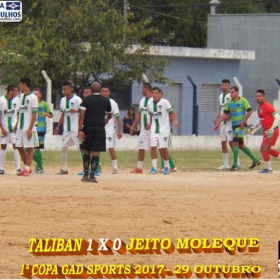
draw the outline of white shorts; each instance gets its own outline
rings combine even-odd
[[[16,135],[16,147],[21,148],[31,148],[38,147],[39,145],[38,136],[36,131],[32,131],[32,135],[30,139],[27,139],[27,131],[25,130],[17,130]]]
[[[115,148],[116,141],[115,134],[106,134],[106,149],[113,148]]]
[[[169,143],[170,133],[168,132],[166,133],[151,133],[150,143],[151,147],[158,147],[159,149],[164,148],[168,148]]]
[[[14,133],[8,133],[8,135],[7,136],[3,136],[1,133],[0,138],[0,144],[2,145],[12,143],[12,144],[16,144],[16,134]]]
[[[77,132],[65,132],[64,134],[63,132],[62,139],[62,148],[67,148],[73,145],[75,145],[79,151],[80,147],[79,149],[79,139],[77,135]]]
[[[220,129],[220,137],[221,141],[232,141],[233,139],[233,131],[231,123],[230,124],[226,123],[228,124],[221,124]]]
[[[146,131],[142,131],[142,129],[139,136],[139,150],[149,150],[150,148],[150,135],[151,135],[150,131],[144,130]]]

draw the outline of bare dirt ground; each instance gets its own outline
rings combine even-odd
[[[111,169],[104,170],[97,183],[84,183],[80,181],[81,177],[77,176],[78,168],[69,168],[69,175],[61,176],[54,175],[59,169],[49,168],[41,175],[34,175],[25,178],[16,176],[10,167],[0,179],[0,278],[20,278],[21,264],[82,264],[86,266],[90,264],[142,264],[154,265],[163,264],[172,269],[177,265],[188,264],[191,268],[198,264],[205,265],[213,264],[228,265],[259,265],[262,269],[261,278],[277,278],[278,249],[280,214],[279,202],[280,192],[280,171],[269,175],[259,174],[255,171],[247,172],[178,172],[168,175],[130,174],[128,170],[120,170],[118,175],[110,174]],[[96,240],[100,238],[119,238],[128,243],[131,238],[141,237],[146,238],[150,237],[169,238],[175,242],[177,238],[208,238],[219,237],[223,238],[256,237],[260,239],[261,248],[259,253],[238,253],[234,256],[227,254],[180,254],[176,252],[170,255],[163,252],[161,255],[132,255],[128,253],[124,255],[115,254],[111,256],[98,255],[37,257],[28,252],[29,246],[28,242],[31,237],[42,238],[92,238]],[[197,278],[193,272],[192,278]]]

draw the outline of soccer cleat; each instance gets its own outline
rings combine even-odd
[[[118,174],[118,170],[114,168],[112,172],[112,174]]]
[[[40,168],[36,169],[37,170],[33,173],[36,174],[43,174],[44,173],[44,169],[38,169]]]
[[[157,170],[153,167],[152,167],[149,172],[149,174],[157,174]]]
[[[164,174],[166,175],[170,173],[170,168],[166,167],[165,166],[163,173]]]
[[[94,176],[100,176],[100,171],[95,171]]]
[[[143,173],[143,169],[139,168],[136,168],[134,169],[129,173]]]
[[[253,162],[251,166],[250,165],[249,169],[252,169],[257,166],[261,164],[262,163],[258,160],[257,162]]]
[[[4,175],[5,174],[4,170],[0,170],[0,175]]]
[[[270,174],[274,171],[273,170],[269,170],[266,168],[260,171],[259,172],[259,173],[264,174]]]
[[[218,170],[229,169],[229,165],[223,165],[217,168]]]
[[[176,172],[177,170],[177,168],[175,167],[173,168],[171,168],[171,172]]]
[[[239,169],[239,168],[233,165],[232,167],[227,170],[231,171],[238,171]]]
[[[56,173],[56,175],[67,175],[68,173],[67,169],[66,171],[65,171],[61,169],[60,172]]]
[[[86,175],[84,175],[81,180],[83,182],[88,182],[88,176]]]
[[[238,170],[240,170],[242,168],[241,165],[237,165]]]
[[[21,172],[21,169],[17,169],[16,171],[16,175],[17,174]]]
[[[98,181],[94,178],[96,177],[90,177],[92,176],[88,177],[88,182],[98,183]]]
[[[25,177],[30,175],[30,169],[29,171],[25,169],[24,168],[22,176],[24,176]]]
[[[83,170],[81,173],[80,171],[77,175],[81,176],[85,175],[84,174]]]

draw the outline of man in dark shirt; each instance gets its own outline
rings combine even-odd
[[[88,97],[82,102],[80,106],[79,125],[79,130],[78,134],[79,138],[83,141],[83,146],[84,154],[83,158],[84,174],[82,181],[87,182],[93,182],[98,183],[94,176],[98,163],[98,154],[102,151],[106,151],[106,139],[105,126],[112,117],[112,112],[111,104],[108,98],[106,98],[100,95],[101,91],[101,86],[98,82],[94,82],[91,87],[93,95]],[[104,120],[104,118],[107,113],[107,116]],[[91,165],[91,170],[88,169]]]

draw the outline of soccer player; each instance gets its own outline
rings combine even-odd
[[[260,161],[255,157],[249,148],[244,145],[244,137],[246,133],[246,123],[252,113],[252,110],[248,100],[243,97],[239,97],[239,91],[237,87],[233,86],[230,90],[231,99],[227,102],[222,115],[219,119],[214,127],[214,131],[218,130],[219,125],[230,116],[232,121],[233,136],[232,147],[234,162],[232,166],[228,171],[235,171],[239,170],[238,163],[237,163],[239,152],[240,148],[245,154],[251,158],[253,162],[249,169],[251,169],[259,165],[260,165]]]
[[[177,170],[176,166],[175,166],[173,158],[170,154],[170,151],[169,153],[169,163],[171,172],[176,172]],[[163,173],[164,169],[164,163],[163,158],[162,149],[159,149],[159,151],[161,155],[161,167],[162,169],[158,172]],[[171,148],[171,141],[172,125],[172,120],[170,120],[170,133],[171,131],[169,138],[168,148]],[[159,90],[160,94],[160,98],[163,98],[163,92],[160,88]],[[174,111],[175,117],[176,118],[177,118],[176,114]]]
[[[38,100],[38,106],[37,127],[37,131],[39,143],[39,147],[35,147],[34,152],[34,156],[33,158],[37,165],[36,166],[35,174],[40,174],[44,173],[42,154],[41,149],[44,149],[44,143],[46,132],[46,117],[51,118],[53,117],[53,115],[48,104],[43,100],[42,99],[42,93],[41,89],[37,88],[33,88],[33,93],[37,96]]]
[[[150,130],[146,128],[148,126],[149,122],[148,107],[148,103],[152,102],[153,98],[152,97],[152,92],[151,90],[152,88],[150,83],[144,83],[142,86],[142,93],[144,96],[140,101],[138,112],[138,113],[130,129],[130,133],[133,134],[136,126],[139,122],[141,118],[141,126],[139,140],[138,162],[137,168],[133,169],[130,173],[143,173],[143,163],[145,156],[145,150],[149,150],[150,148]]]
[[[0,97],[0,142],[1,146],[0,155],[0,175],[4,175],[4,166],[6,155],[7,144],[12,143],[14,151],[14,158],[16,162],[16,171],[17,173],[21,172],[20,167],[20,158],[18,150],[15,147],[16,139],[16,135],[15,133],[17,128],[18,116],[18,112],[20,105],[20,101],[17,96],[18,92],[18,89],[16,85],[10,84],[7,88],[7,94]]]
[[[164,169],[163,174],[169,174],[169,158],[168,145],[170,134],[170,120],[174,121],[173,122],[174,126],[178,126],[178,122],[175,115],[174,110],[169,101],[160,97],[161,95],[160,90],[158,87],[152,88],[153,101],[148,104],[148,111],[150,115],[150,124],[146,127],[151,129],[151,137],[150,139],[151,151],[152,167],[149,173],[152,174],[157,174],[157,148],[163,150],[161,152],[164,162]]]
[[[82,181],[85,182],[92,182],[97,183],[95,176],[95,172],[98,165],[98,157],[99,153],[106,150],[106,139],[105,126],[112,117],[112,112],[111,104],[108,98],[101,96],[101,86],[99,82],[94,82],[91,87],[93,95],[86,98],[84,100],[81,104],[80,109],[81,109],[79,119],[79,130],[78,134],[80,139],[82,139],[83,143],[82,147],[84,152],[83,160],[84,174]],[[106,113],[107,117],[103,120]]]
[[[220,170],[225,169],[229,169],[228,152],[227,140],[229,142],[229,146],[232,148],[233,133],[232,128],[232,122],[230,118],[228,119],[223,121],[220,128],[220,136],[222,149],[223,163],[224,164],[217,168]],[[217,114],[213,122],[216,125],[223,112],[225,108],[226,104],[231,98],[229,90],[230,86],[230,80],[226,79],[223,79],[221,84],[221,88],[222,92],[219,97],[219,105],[220,109]],[[241,168],[239,160],[239,156],[237,165],[240,169]]]
[[[20,99],[20,103],[19,118],[16,136],[16,146],[20,154],[22,160],[24,164],[24,170],[16,174],[19,176],[28,176],[31,172],[31,165],[33,157],[34,152],[34,148],[39,146],[38,138],[35,123],[36,123],[38,108],[38,100],[35,94],[30,91],[31,84],[31,80],[28,78],[21,78],[19,84],[20,89],[23,93]]]
[[[273,106],[273,105],[266,101],[265,91],[261,89],[256,91],[256,101],[258,104],[258,114],[260,121],[248,130],[248,135],[253,130],[261,125],[264,129],[263,140],[260,148],[263,158],[265,162],[266,168],[258,172],[264,174],[269,174],[273,172],[272,166],[270,160],[270,155],[279,159],[280,159],[279,152],[270,147],[275,146],[277,141],[279,133],[279,128],[278,128],[280,117]]]
[[[110,96],[110,91],[108,87],[102,87],[101,91],[101,95],[106,98],[109,98],[112,110],[112,117],[109,121],[105,126],[106,136],[106,149],[107,147],[110,153],[112,164],[113,169],[112,174],[116,174],[118,173],[117,160],[115,149],[114,150],[115,144],[115,122],[117,123],[118,131],[117,136],[118,140],[122,138],[121,123],[119,110],[118,105],[114,100],[108,97]]]
[[[62,124],[63,124],[62,146],[61,155],[62,169],[55,175],[64,175],[68,174],[67,167],[67,150],[69,146],[75,145],[79,151],[79,140],[77,136],[78,130],[79,107],[82,101],[80,97],[72,93],[72,85],[68,82],[64,82],[62,86],[62,94],[65,96],[61,100],[60,104],[60,108],[61,114],[59,121],[54,131],[54,135],[58,135],[59,129]]]

